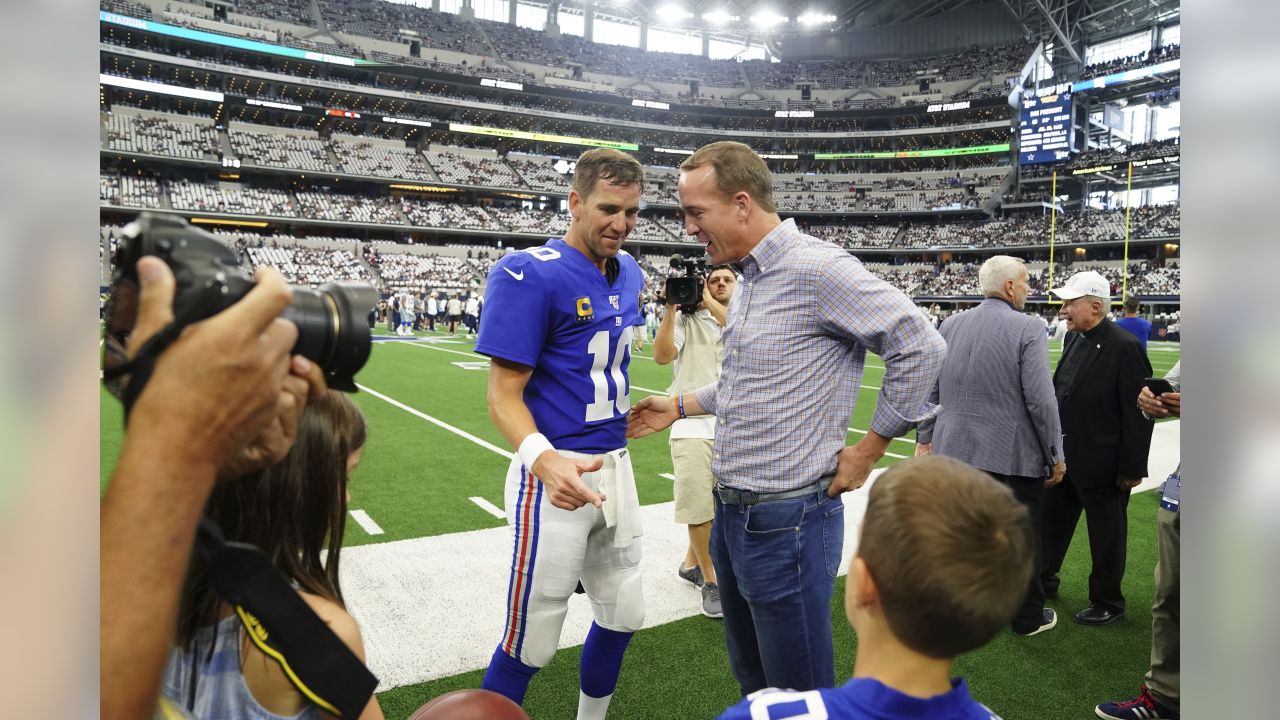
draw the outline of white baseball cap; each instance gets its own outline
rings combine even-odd
[[[1051,289],[1052,293],[1062,300],[1070,300],[1085,296],[1096,296],[1107,302],[1110,302],[1110,283],[1104,276],[1095,271],[1082,271],[1070,277],[1062,287]]]

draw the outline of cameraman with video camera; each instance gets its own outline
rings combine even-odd
[[[667,393],[685,393],[714,382],[719,378],[723,354],[722,332],[727,320],[727,309],[737,284],[737,276],[731,266],[722,265],[714,267],[703,282],[705,262],[701,260],[686,260],[677,255],[672,258],[672,267],[684,269],[686,276],[669,278],[658,300],[666,304],[666,311],[654,340],[654,360],[663,366],[674,361],[672,383]],[[685,557],[678,571],[679,577],[701,588],[703,614],[714,619],[722,616],[718,587],[708,548],[714,509],[712,497],[715,480],[711,472],[712,446],[715,430],[715,417],[709,415],[678,420],[671,428],[670,445],[675,478],[674,490],[675,522],[688,525],[689,543]]]

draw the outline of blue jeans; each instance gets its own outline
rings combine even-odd
[[[729,660],[743,695],[768,687],[802,690],[835,686],[830,605],[844,540],[844,507],[840,498],[829,499],[824,491],[815,491],[812,495],[745,506],[723,504],[717,495],[709,549],[719,583]]]

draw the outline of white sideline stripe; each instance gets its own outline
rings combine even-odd
[[[344,548],[340,573],[347,607],[360,624],[371,670],[380,678],[379,692],[485,668],[503,630],[513,537],[508,526],[486,529]],[[686,527],[672,522],[673,502],[641,506],[644,529],[641,559],[647,628],[701,615],[699,590],[677,578],[673,567],[686,551],[688,539]],[[1179,455],[1180,420],[1155,425],[1149,463],[1150,477],[1135,489],[1136,493],[1157,488],[1176,466]],[[862,489],[844,494],[846,539],[839,573],[844,575],[853,554],[869,488],[881,471],[876,469]],[[589,602],[584,596],[572,596],[558,647],[564,648],[582,645],[592,620]]]
[[[495,517],[501,519],[506,519],[506,515],[504,511],[491,503],[482,497],[473,496],[468,499],[481,508]]]
[[[383,529],[362,509],[350,510],[351,517],[371,536],[380,535],[384,533]]]
[[[902,459],[906,459],[912,456],[903,455],[887,451],[883,454],[887,456]],[[914,446],[915,442],[904,438],[891,438],[891,441],[896,441],[910,444]],[[868,431],[861,430],[851,427],[846,429],[850,432],[866,435]]]
[[[659,473],[659,476],[674,482],[676,479],[674,475],[670,473]]]
[[[412,340],[404,341],[387,341],[383,344],[395,344],[424,349],[430,349],[460,355],[471,358],[479,358],[488,360],[488,356],[473,352],[467,352],[438,347],[432,344],[423,343]]]
[[[512,458],[513,454],[478,437],[380,393],[366,386],[356,383],[359,389],[371,395],[459,436],[508,459]]]

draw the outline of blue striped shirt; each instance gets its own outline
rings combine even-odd
[[[793,220],[787,220],[766,235],[743,261],[743,278],[730,305],[724,335],[724,364],[719,382],[696,390],[698,403],[717,419],[711,471],[726,486],[759,492],[781,492],[801,488],[835,471],[861,383],[867,350],[882,356],[886,369],[870,429],[888,438],[903,435],[915,423],[937,412],[926,400],[941,367],[946,343],[905,294],[872,274],[846,250],[798,231]]]

